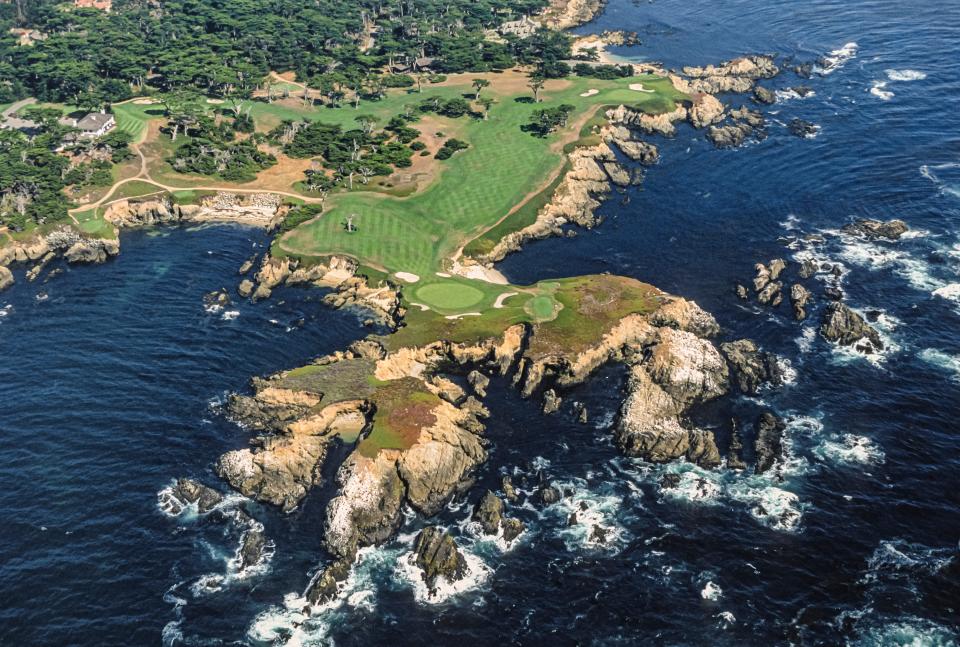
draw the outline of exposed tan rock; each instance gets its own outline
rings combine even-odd
[[[697,128],[703,128],[707,126],[718,122],[723,119],[725,109],[722,103],[710,94],[701,93],[693,94],[692,106],[688,109],[688,119],[693,126]]]
[[[319,413],[292,423],[284,433],[260,438],[258,447],[228,452],[221,457],[217,466],[217,473],[242,494],[278,506],[287,512],[296,507],[310,489],[318,482],[328,443],[336,434],[365,424],[361,402],[346,402],[327,406]]]
[[[4,266],[0,266],[0,291],[2,291],[13,285],[15,281],[12,272],[8,268]]]
[[[540,15],[541,21],[549,28],[560,31],[566,30],[589,22],[600,13],[605,4],[605,0],[551,0],[549,5]]]

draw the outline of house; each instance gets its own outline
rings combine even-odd
[[[537,30],[541,28],[541,23],[533,20],[527,16],[523,16],[520,20],[505,22],[499,28],[499,33],[504,36],[511,35],[523,39],[527,38],[533,35]]]
[[[421,71],[429,71],[431,67],[435,61],[435,58],[423,56],[424,57],[419,57],[414,60],[414,69]]]
[[[81,9],[88,8],[96,9],[108,12],[112,9],[112,0],[74,0],[74,6]]]
[[[16,38],[19,46],[33,46],[36,42],[46,40],[48,35],[38,30],[25,28],[10,28],[9,33]]]
[[[68,118],[61,120],[62,124],[75,128],[79,130],[78,137],[85,138],[93,139],[101,137],[111,131],[116,126],[115,115],[99,112],[101,113],[91,113],[79,118]]]

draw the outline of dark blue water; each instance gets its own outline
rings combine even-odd
[[[959,91],[960,7],[959,3],[813,2],[634,3],[614,0],[592,29],[635,28],[645,44],[619,53],[676,66],[707,63],[758,50],[806,62],[855,42],[857,53],[828,74],[804,81],[786,73],[770,86],[810,85],[815,97],[785,100],[768,109],[770,137],[737,151],[716,151],[695,131],[682,127],[676,139],[659,142],[662,160],[626,205],[616,196],[603,209],[604,225],[577,238],[541,241],[501,265],[517,283],[600,270],[628,274],[693,299],[715,314],[729,339],[747,335],[788,359],[795,376],[787,386],[704,413],[704,425],[736,414],[748,421],[764,405],[788,418],[788,460],[781,479],[699,472],[683,464],[659,469],[617,456],[608,432],[623,376],[611,370],[570,396],[587,402],[592,424],[583,427],[564,414],[548,419],[503,384],[494,384],[489,400],[491,457],[477,485],[494,487],[501,474],[531,464],[573,491],[573,498],[545,511],[515,510],[530,529],[511,552],[471,536],[465,526],[470,505],[451,506],[440,521],[462,531],[461,543],[488,570],[469,590],[441,604],[423,604],[398,564],[420,522],[411,518],[397,542],[364,553],[342,601],[305,623],[290,609],[323,559],[320,542],[327,491],[316,493],[292,516],[250,505],[276,546],[268,566],[250,578],[230,579],[237,530],[213,519],[171,518],[157,508],[157,494],[176,476],[193,476],[220,488],[211,466],[223,451],[244,445],[248,437],[211,407],[229,391],[244,389],[249,377],[294,365],[366,334],[355,315],[323,309],[317,292],[288,290],[265,303],[232,305],[236,319],[203,311],[202,293],[236,284],[236,268],[264,238],[245,229],[224,228],[124,235],[122,256],[105,266],[76,268],[48,285],[19,284],[0,298],[0,379],[5,397],[0,412],[4,450],[0,457],[0,644],[158,644],[285,644],[370,643],[663,644],[956,645],[960,604],[960,295],[960,114],[952,108]],[[843,288],[852,307],[883,311],[878,323],[891,349],[874,361],[838,352],[814,334],[814,321],[797,325],[787,313],[740,304],[731,285],[749,280],[754,262],[804,254],[789,237],[812,232],[829,233],[816,256],[844,265]],[[891,245],[828,235],[855,217],[902,218],[919,234]],[[566,518],[582,499],[615,539],[607,549],[590,545],[582,528],[566,528]],[[822,127],[815,140],[797,140],[782,126],[796,116]],[[684,474],[680,496],[662,493],[657,484],[664,470]],[[227,578],[215,591],[200,590],[210,576]],[[691,486],[704,478],[699,500]]]

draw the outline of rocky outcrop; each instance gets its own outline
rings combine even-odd
[[[76,242],[68,248],[64,254],[65,260],[69,263],[101,263],[111,256],[116,256],[119,252],[119,244],[117,240],[105,239],[84,238]]]
[[[762,304],[777,307],[782,301],[782,291],[783,284],[777,281],[783,271],[786,267],[786,262],[781,259],[772,259],[768,265],[760,263],[755,265],[756,276],[753,280],[754,289],[757,294],[758,301]]]
[[[606,4],[606,0],[550,0],[549,4],[540,15],[543,24],[552,29],[562,31],[588,23],[596,17]]]
[[[289,424],[282,433],[255,438],[254,448],[231,451],[221,457],[217,465],[217,473],[242,494],[278,506],[287,512],[296,507],[310,489],[319,482],[321,469],[330,442],[338,433],[363,426],[367,422],[363,416],[364,402],[354,401],[329,405],[318,412],[299,419]],[[262,391],[256,395],[259,402],[269,401],[271,397],[283,398],[283,394]]]
[[[859,219],[853,223],[846,225],[841,229],[844,233],[863,236],[872,239],[884,238],[890,240],[897,240],[910,229],[904,221],[898,219],[894,219],[887,221],[883,221],[872,219]]]
[[[483,533],[487,535],[496,535],[502,528],[502,537],[508,544],[519,536],[525,528],[523,523],[516,519],[504,517],[505,506],[503,501],[492,492],[488,490],[475,506],[472,515],[472,519],[479,524]]]
[[[766,136],[765,125],[765,119],[761,113],[742,107],[729,113],[729,123],[719,126],[711,126],[707,133],[707,137],[717,148],[728,148],[740,146],[749,138],[762,139]]]
[[[726,460],[727,467],[736,470],[745,470],[747,466],[743,459],[742,450],[743,452],[743,446],[739,431],[739,427],[736,420],[731,420],[731,432],[728,450]]]
[[[765,472],[774,466],[775,462],[782,459],[782,443],[785,426],[783,420],[768,411],[761,414],[755,425],[756,432],[755,437],[755,450],[756,462],[755,471],[759,474]]]
[[[442,578],[449,582],[454,582],[461,579],[466,575],[468,568],[466,561],[460,552],[452,536],[441,528],[434,526],[430,526],[422,530],[415,540],[413,561],[423,572],[423,579],[430,591],[435,591],[438,579]]]
[[[659,160],[659,153],[656,145],[637,139],[631,130],[623,126],[611,126],[608,130],[607,141],[615,144],[623,154],[632,160],[640,163],[645,166],[655,165]]]
[[[167,500],[168,511],[174,514],[179,514],[187,505],[196,504],[199,514],[207,513],[223,501],[223,497],[219,492],[192,479],[182,478],[177,480],[175,484],[169,491],[170,496]]]
[[[640,111],[636,111],[621,105],[614,109],[608,110],[606,115],[611,124],[623,126],[632,129],[639,130],[648,134],[657,134],[665,136],[672,136],[676,133],[675,122],[685,120],[688,115],[687,108],[679,105],[672,111],[659,114],[651,114]]]
[[[310,605],[319,605],[334,599],[339,591],[339,584],[348,578],[352,561],[338,558],[321,570],[308,585],[305,596]]]
[[[688,86],[690,91],[714,94],[724,92],[746,93],[752,90],[757,80],[774,78],[779,72],[771,56],[753,55],[739,58],[724,62],[718,66],[710,65],[703,67],[684,67],[682,71],[689,79]]]
[[[263,557],[264,550],[266,546],[267,539],[262,527],[258,523],[243,535],[239,551],[239,556],[240,562],[239,567],[241,571],[245,570],[260,563]]]
[[[13,275],[11,271],[6,267],[0,265],[0,292],[8,288],[14,284],[15,280]]]
[[[776,101],[776,95],[771,89],[758,85],[753,88],[753,99],[758,103],[768,105],[773,105]]]
[[[667,328],[659,328],[653,344],[644,354],[640,361],[631,366],[628,382],[628,395],[622,407],[614,438],[625,453],[655,462],[664,462],[683,457],[704,466],[713,467],[721,462],[712,432],[698,429],[687,429],[681,422],[690,407],[723,395],[728,389],[728,370],[725,362],[713,345],[689,332]]]
[[[841,302],[833,302],[826,308],[820,328],[821,335],[829,341],[836,342],[843,346],[853,346],[858,350],[865,353],[870,353],[884,349],[884,345],[878,332],[865,321],[863,317]]]
[[[702,92],[693,94],[687,117],[690,123],[696,128],[704,128],[723,119],[725,110],[723,104],[713,96]]]
[[[737,385],[741,392],[748,394],[755,395],[763,384],[779,385],[782,381],[781,372],[777,363],[777,357],[773,354],[759,350],[755,343],[747,338],[721,344],[721,351],[732,366]]]
[[[475,506],[472,515],[472,519],[479,523],[484,533],[490,535],[497,534],[503,517],[504,509],[504,503],[492,492],[488,490]]]
[[[801,284],[792,284],[790,291],[790,298],[794,316],[797,321],[801,321],[805,319],[807,315],[807,306],[812,299],[812,293]]]
[[[140,201],[132,201],[124,199],[111,203],[104,211],[104,219],[115,226],[125,228],[177,223],[186,215],[191,215],[195,207],[176,205],[169,199],[155,199]]]

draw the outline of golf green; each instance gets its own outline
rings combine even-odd
[[[551,296],[545,295],[541,295],[529,300],[526,304],[526,310],[536,321],[546,321],[551,320],[556,316],[555,308],[556,302]]]
[[[416,290],[416,298],[427,305],[442,309],[460,309],[472,306],[480,302],[484,297],[484,293],[476,288],[456,282],[431,283]]]

